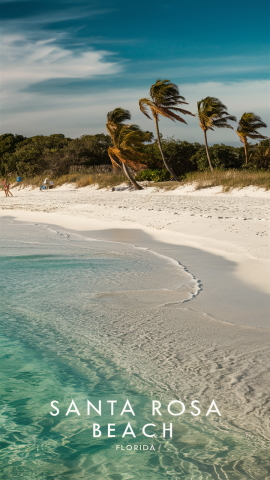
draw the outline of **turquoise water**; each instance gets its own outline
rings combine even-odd
[[[244,432],[233,432],[217,421],[215,425],[204,420],[182,418],[173,420],[174,439],[162,439],[162,422],[170,423],[173,419],[163,410],[162,421],[155,418],[157,436],[153,440],[142,435],[141,429],[144,424],[154,422],[151,413],[151,399],[159,399],[152,386],[150,390],[148,383],[112,360],[117,354],[117,349],[104,332],[113,322],[114,310],[109,314],[102,301],[125,306],[127,302],[143,305],[146,310],[159,302],[185,300],[196,293],[196,284],[187,273],[175,263],[146,251],[115,243],[92,241],[45,226],[20,224],[8,220],[3,222],[1,246],[1,287],[3,294],[0,344],[1,350],[1,434],[0,441],[1,479],[91,479],[96,480],[165,479],[212,480],[269,479],[269,464],[264,445],[255,438],[249,439]],[[100,399],[102,403],[102,417],[95,412],[88,417],[86,410],[86,398],[97,406]],[[127,446],[142,445],[153,446],[155,451],[117,450],[117,445]],[[107,438],[106,428],[108,423],[116,423],[116,438]],[[101,424],[102,437],[92,438],[92,422]],[[137,436],[120,437],[129,421]],[[136,415],[129,413],[119,414],[128,398]],[[56,417],[49,414],[53,409],[49,403],[57,399],[60,412]],[[81,415],[75,413],[65,414],[73,398]],[[110,415],[107,400],[117,400],[114,416]]]

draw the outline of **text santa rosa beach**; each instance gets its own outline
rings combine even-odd
[[[106,410],[106,414],[111,416],[118,415],[122,416],[128,414],[135,418],[136,414],[128,398],[120,411],[117,400],[107,400],[105,403],[100,400],[95,404],[86,399],[86,415],[90,417],[93,411],[95,416],[98,415],[102,418],[102,411]],[[187,410],[185,404],[179,400],[171,400],[166,407],[166,412],[173,417],[178,417],[186,413],[196,417],[203,414],[207,417],[211,414],[222,416],[214,399],[204,414],[199,406],[200,402],[196,400],[191,401],[190,405],[190,409]],[[93,437],[100,437],[104,435],[108,438],[114,438],[119,435],[123,438],[129,435],[136,439],[136,435],[129,421],[122,432],[116,434],[117,423],[109,423],[105,426],[106,430],[106,434],[104,434],[104,426],[102,426],[98,423],[92,423],[92,429]],[[145,437],[152,438],[156,437],[156,433],[151,433],[156,427],[161,428],[154,423],[147,423],[142,427],[140,431]],[[67,409],[65,409],[65,416],[74,415],[81,416],[81,411],[74,400],[72,399]],[[157,400],[152,400],[151,407],[152,416],[157,418],[162,415],[161,411],[162,407],[161,402]],[[173,423],[162,423],[162,438],[172,438],[173,434]],[[49,414],[57,417],[60,413],[60,406],[58,400],[53,400],[50,404],[53,409]],[[120,426],[123,430],[123,425]]]

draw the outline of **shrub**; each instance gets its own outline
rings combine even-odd
[[[136,180],[141,181],[147,181],[162,182],[168,180],[170,180],[171,176],[169,172],[165,169],[146,169],[137,174],[136,176]]]
[[[249,148],[249,162],[246,168],[254,170],[269,170],[270,168],[270,139],[264,139],[266,140],[262,140],[259,144],[253,145]]]
[[[214,168],[223,169],[223,170],[230,169],[238,169],[243,165],[244,161],[244,152],[242,147],[238,148],[233,147],[222,144],[215,144],[209,148],[210,157]],[[209,166],[207,157],[205,147],[201,147],[194,155],[191,160],[197,164],[198,170],[203,171],[208,170]]]
[[[198,169],[197,165],[196,160],[192,160],[194,155],[203,145],[196,143],[190,143],[186,141],[177,140],[172,137],[169,137],[161,140],[164,153],[166,159],[168,163],[173,169],[173,170],[178,177],[182,177],[188,172],[195,171]],[[152,143],[145,148],[146,153],[150,154],[150,159],[147,163],[149,168],[164,168],[164,166],[160,152],[157,142]]]

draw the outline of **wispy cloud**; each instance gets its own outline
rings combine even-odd
[[[108,61],[108,55],[113,56],[109,52],[90,49],[83,52],[64,48],[55,44],[55,39],[51,38],[46,40],[38,41],[31,41],[21,35],[15,36],[3,36],[2,41],[2,47],[3,51],[2,58],[2,92],[6,95],[11,95],[18,91],[34,83],[50,79],[69,78],[88,78],[98,75],[109,75],[117,73],[121,70],[121,66],[116,62],[112,61]]]
[[[13,30],[19,26],[21,31],[29,24],[34,31],[35,27],[36,26],[52,24],[59,22],[73,21],[79,19],[88,19],[113,12],[116,8],[111,8],[103,7],[95,8],[87,2],[62,2],[57,0],[48,2],[31,2],[30,8],[27,4],[24,11],[18,8],[6,9],[3,7],[7,7],[9,3],[18,3],[18,0],[10,0],[8,1],[0,2],[3,8],[2,21],[6,29]],[[22,4],[26,0],[19,0]]]
[[[153,79],[160,78],[167,78],[169,72],[170,78],[197,83],[202,79],[205,81],[222,79],[236,80],[243,80],[249,77],[257,76],[255,78],[268,78],[269,66],[269,56],[265,55],[260,55],[256,56],[232,56],[188,58],[180,56],[174,59],[166,59],[162,62],[155,60],[137,60],[133,66],[140,74],[140,78],[149,78]],[[132,78],[132,72],[127,74]]]

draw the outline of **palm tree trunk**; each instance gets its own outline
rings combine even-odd
[[[248,165],[248,151],[247,140],[245,136],[243,139],[244,146],[245,158],[245,164]]]
[[[154,115],[154,119],[156,128],[157,138],[158,143],[161,154],[165,167],[170,174],[171,174],[174,179],[174,180],[179,182],[179,180],[167,163],[163,152],[161,143],[160,138],[160,134],[158,124],[158,119],[156,115]]]
[[[203,130],[204,134],[205,143],[205,147],[208,160],[209,166],[212,173],[214,171],[211,160],[209,152],[209,148],[208,146],[206,130]]]
[[[127,166],[124,162],[120,162],[122,163],[123,170],[125,174],[134,187],[138,190],[142,190],[143,189],[136,181],[131,174]]]

